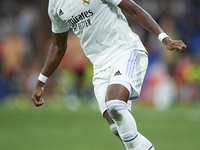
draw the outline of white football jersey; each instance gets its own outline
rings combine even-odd
[[[123,0],[49,0],[49,6],[48,10],[49,16],[52,22],[52,32],[57,33],[62,33],[68,31],[70,27],[76,35],[80,38],[81,45],[86,55],[92,63],[96,71],[100,70],[111,64],[115,59],[120,57],[120,55],[123,51],[128,50],[138,49],[146,51],[143,45],[138,36],[134,33],[132,31],[128,25],[127,21],[124,15],[121,10],[117,5]]]

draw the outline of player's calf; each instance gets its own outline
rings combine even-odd
[[[148,139],[138,132],[138,136],[141,144],[142,150],[155,150],[154,146],[152,144]],[[110,125],[110,129],[112,133],[118,137],[123,143],[125,145],[124,143],[121,139],[118,133],[118,132],[117,128],[116,123],[114,123]]]
[[[106,102],[106,107],[109,114],[116,124],[118,132],[127,150],[141,150],[141,146],[139,141],[137,129],[135,121],[133,117],[128,110],[127,107],[126,103],[120,100],[111,100]]]

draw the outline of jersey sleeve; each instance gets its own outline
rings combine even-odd
[[[63,33],[69,30],[69,26],[68,23],[62,20],[61,19],[58,15],[57,13],[53,8],[49,7],[48,10],[48,14],[51,21],[52,31],[52,32],[57,33]]]
[[[113,4],[113,5],[117,6],[122,0],[104,0],[106,1]]]

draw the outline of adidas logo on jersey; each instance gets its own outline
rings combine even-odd
[[[60,8],[59,15],[60,16],[64,14],[64,13]]]
[[[120,71],[119,70],[113,75],[115,76],[122,75]]]

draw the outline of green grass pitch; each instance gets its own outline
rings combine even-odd
[[[123,150],[125,149],[122,144],[110,131],[107,123],[97,110],[96,112],[90,107],[85,104],[78,111],[70,111],[64,107],[57,109],[45,104],[44,106],[37,108],[32,105],[22,109],[20,108],[13,108],[2,106],[0,108],[0,150]],[[136,120],[138,126],[138,130],[152,142],[157,150],[200,150],[200,107],[174,107],[161,111],[155,109],[154,107],[137,105],[132,107],[132,113]]]

